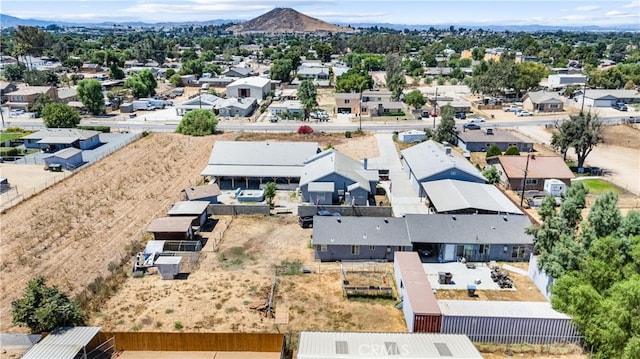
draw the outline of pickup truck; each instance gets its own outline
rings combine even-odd
[[[506,112],[518,112],[522,110],[522,108],[518,106],[514,105],[510,105],[506,107],[503,107],[503,111]]]

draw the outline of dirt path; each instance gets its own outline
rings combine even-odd
[[[98,163],[55,185],[10,209],[0,217],[0,230],[2,234],[0,245],[0,255],[2,271],[0,278],[0,330],[5,331],[11,327],[10,302],[21,295],[27,281],[38,275],[46,276],[49,284],[55,284],[73,295],[81,291],[97,277],[107,275],[110,262],[119,263],[126,254],[125,247],[133,241],[141,239],[143,231],[152,219],[163,215],[173,202],[177,200],[181,190],[199,179],[199,174],[206,164],[215,139],[230,139],[230,134],[213,137],[196,138],[172,134],[152,134],[114,153]]]

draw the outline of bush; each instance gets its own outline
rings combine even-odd
[[[405,113],[401,111],[397,112],[392,112],[386,113],[383,115],[388,116],[405,116]]]
[[[4,132],[11,133],[21,133],[25,131],[21,128],[16,126],[14,126],[6,128]]]
[[[218,122],[212,111],[204,109],[199,109],[190,111],[184,115],[180,123],[176,129],[176,132],[186,135],[197,136],[204,136],[214,134]]]
[[[352,135],[351,131],[345,131],[345,134],[344,134],[346,138],[351,138],[352,136]]]
[[[501,155],[502,153],[498,146],[494,144],[487,150],[486,156],[487,158]]]
[[[314,131],[311,127],[307,125],[303,125],[298,128],[297,133],[300,134],[308,135],[313,133]]]
[[[510,146],[505,152],[504,154],[510,156],[519,156],[520,154],[520,153],[516,146]]]
[[[7,148],[0,148],[0,155],[5,156],[18,156],[20,151],[17,148],[11,147]]]
[[[110,133],[111,128],[107,126],[79,126],[76,128],[81,129],[87,130],[98,131],[104,133]]]

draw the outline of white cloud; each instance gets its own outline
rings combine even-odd
[[[632,2],[622,6],[624,8],[631,8],[640,7],[640,0],[634,0],[636,1],[632,1]]]
[[[587,5],[585,6],[581,6],[575,9],[577,11],[583,11],[587,12],[588,11],[592,11],[600,9],[600,6],[592,5]]]
[[[569,15],[565,16],[559,18],[562,20],[569,21],[583,21],[589,19],[590,17],[583,15]]]
[[[606,16],[617,17],[626,17],[630,15],[629,13],[616,10],[611,10],[613,11],[610,11],[605,14]]]

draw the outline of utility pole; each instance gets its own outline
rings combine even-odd
[[[436,125],[437,109],[438,88],[436,86],[435,95],[435,96],[433,108],[434,109],[432,114],[431,114],[433,117],[433,130],[437,129],[436,128]]]
[[[529,153],[528,152],[527,157],[526,166],[525,166],[523,182],[522,186],[521,197],[520,207],[522,207],[525,193],[526,181],[527,180],[528,168],[529,161],[531,154]]]
[[[583,94],[581,108],[580,114],[581,114],[585,113],[583,112],[585,100],[586,92],[586,88],[589,78],[590,77],[586,76],[585,81],[585,83],[583,87]]]

